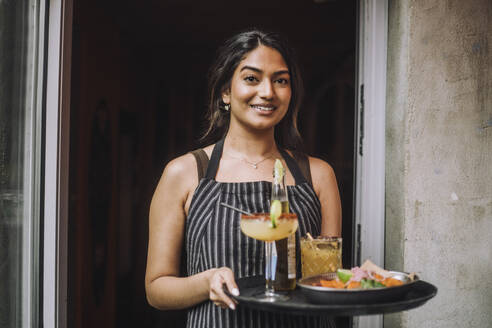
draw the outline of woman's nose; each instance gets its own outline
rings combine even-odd
[[[260,85],[259,95],[260,97],[265,99],[269,99],[273,98],[274,94],[274,90],[271,81],[267,80],[264,80]]]

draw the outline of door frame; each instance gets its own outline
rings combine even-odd
[[[49,0],[48,15],[48,38],[46,68],[47,75],[46,80],[44,196],[43,249],[43,327],[67,327],[67,298],[68,204],[70,117],[70,92],[73,0]],[[359,0],[358,32],[358,80],[356,134],[355,207],[355,238],[354,257],[356,265],[363,259],[370,259],[378,265],[384,266],[385,214],[385,127],[387,34],[388,0]],[[354,327],[382,327],[382,316],[367,316],[354,319]]]
[[[358,83],[356,133],[357,144],[356,149],[355,196],[355,242],[354,253],[355,263],[360,265],[362,261],[369,259],[379,266],[384,267],[385,224],[385,127],[386,93],[387,43],[388,9],[388,0],[359,0],[358,32]],[[383,327],[383,315],[378,315],[358,317],[354,319],[354,327],[365,328]]]
[[[52,328],[67,327],[67,293],[68,211],[69,144],[70,138],[70,91],[72,36],[72,22],[73,0],[49,0],[48,11],[48,34],[46,60],[45,132],[44,191],[43,253],[43,297],[42,301],[43,327]]]

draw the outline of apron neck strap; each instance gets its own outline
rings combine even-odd
[[[216,143],[213,149],[205,177],[206,178],[210,179],[215,180],[223,150],[224,140],[225,139],[222,139]]]
[[[280,152],[288,167],[295,180],[296,185],[299,185],[307,182],[298,164],[294,159],[288,152],[283,149],[279,149],[279,153]]]

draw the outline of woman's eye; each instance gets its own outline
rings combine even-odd
[[[284,78],[280,78],[282,79],[277,79],[276,82],[280,84],[289,84],[289,80]]]
[[[252,76],[247,76],[243,79],[248,82],[257,82],[258,80],[257,81],[256,77]]]

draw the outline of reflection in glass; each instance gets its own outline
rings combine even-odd
[[[39,63],[42,59],[39,55],[39,46],[42,42],[41,12],[45,1],[0,1],[0,191],[0,327],[26,327],[37,326],[38,309],[39,243],[40,180],[41,118],[41,98],[42,76]]]

